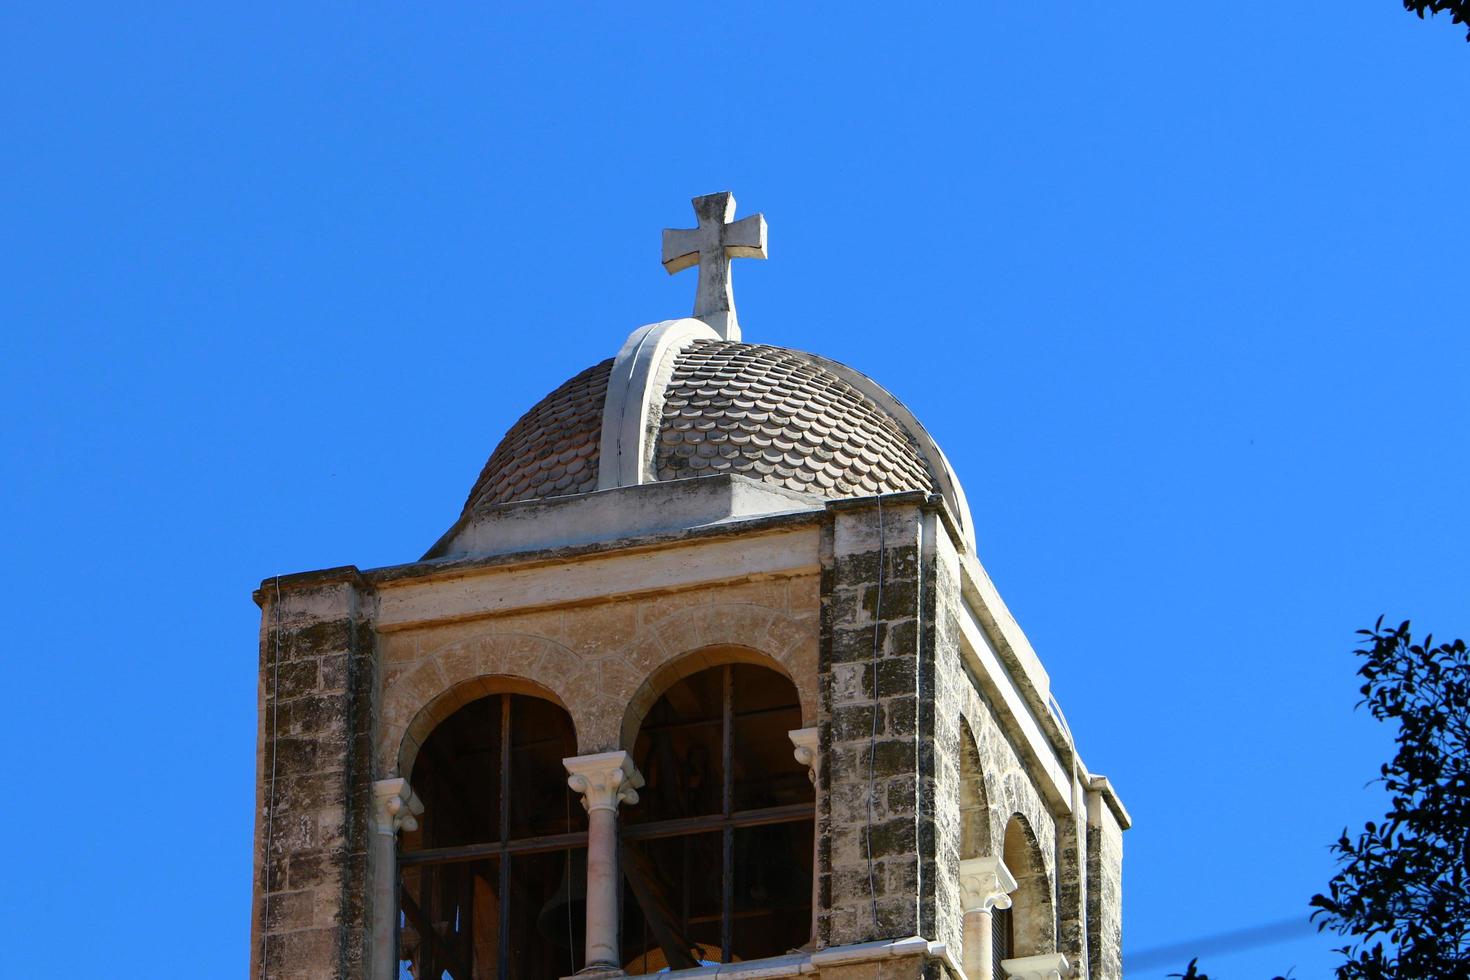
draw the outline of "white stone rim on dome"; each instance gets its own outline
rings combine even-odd
[[[914,414],[903,403],[870,377],[846,365],[815,354],[802,352],[805,357],[838,376],[871,399],[897,422],[918,443],[921,455],[925,458],[936,481],[940,495],[948,502],[965,540],[973,553],[976,547],[973,523],[965,494],[959,481],[941,448]]]
[[[602,416],[599,456],[598,491],[656,481],[652,466],[653,449],[651,435],[657,431],[657,422],[662,413],[664,384],[657,383],[674,354],[700,339],[722,340],[721,334],[702,321],[690,317],[643,325],[631,333],[616,356],[609,375]]]
[[[643,325],[631,333],[616,356],[609,377],[602,418],[598,490],[657,482],[653,464],[654,439],[660,425],[666,376],[676,354],[699,339],[723,340],[716,330],[698,319],[684,318]],[[794,352],[836,375],[871,400],[913,438],[972,553],[976,550],[974,526],[965,494],[944,453],[916,416],[899,400],[870,377],[842,363],[807,352]]]

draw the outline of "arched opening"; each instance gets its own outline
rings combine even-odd
[[[1038,842],[1030,826],[1020,814],[1014,814],[1007,823],[1003,843],[1003,861],[1016,880],[1017,887],[1011,894],[1013,905],[1003,914],[1004,930],[1001,915],[995,921],[995,934],[1006,933],[1006,956],[996,956],[997,970],[1001,958],[1024,957],[1054,952],[1055,921],[1051,889]]]
[[[621,730],[621,744],[627,751],[633,752],[645,720],[655,704],[679,681],[709,668],[713,664],[747,664],[765,668],[790,682],[790,675],[776,659],[749,647],[734,645],[718,645],[696,650],[661,665],[634,692],[624,713]],[[802,727],[799,722],[793,728]]]
[[[638,804],[623,808],[621,860],[625,881],[622,930],[625,970],[634,974],[780,955],[805,944],[810,936],[814,793],[805,767],[795,760],[788,732],[801,727],[801,712],[795,684],[778,671],[750,663],[727,663],[682,675],[663,691],[643,717],[631,750],[645,781]]]
[[[573,974],[582,960],[585,882],[586,814],[568,786],[562,759],[576,754],[576,736],[570,717],[558,704],[524,693],[497,693],[464,702],[428,732],[415,757],[411,781],[425,808],[417,830],[403,834],[399,857],[400,899],[399,976],[416,980],[548,980]]]
[[[989,807],[978,748],[969,725],[961,718],[960,778],[959,795],[961,826],[961,859],[980,857],[992,854]]]

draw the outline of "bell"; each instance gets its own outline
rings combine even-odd
[[[561,882],[555,891],[542,906],[537,919],[538,932],[561,948],[569,948],[576,944],[575,930],[578,923],[585,922],[585,874],[575,875],[571,862],[567,862]]]

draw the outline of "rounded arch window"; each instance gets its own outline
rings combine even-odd
[[[789,732],[802,726],[796,686],[778,671],[748,663],[729,663],[695,672],[670,686],[644,717],[632,753],[645,782],[638,804],[623,809],[620,856],[625,879],[622,930],[625,969],[632,974],[781,955],[806,943],[811,936],[814,793],[806,768],[795,760]]]
[[[993,933],[997,946],[1004,941],[1004,953],[997,947],[996,964],[1003,958],[1034,956],[1054,952],[1055,921],[1051,887],[1039,844],[1032,829],[1019,814],[1014,814],[1006,824],[1002,846],[1002,859],[1018,884],[1011,894],[1012,906],[996,917]]]
[[[433,729],[415,757],[410,780],[425,806],[418,830],[403,835],[399,856],[399,977],[420,980],[545,980],[574,974],[582,962],[585,883],[586,813],[567,785],[563,758],[577,754],[572,720],[557,703],[525,694],[504,693],[483,697],[462,706]]]

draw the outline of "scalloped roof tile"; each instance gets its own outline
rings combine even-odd
[[[770,346],[701,339],[678,353],[665,395],[660,434],[655,450],[655,470],[660,481],[718,472],[741,473],[799,491],[823,496],[850,495],[920,489],[933,493],[935,483],[917,447],[898,424],[858,390],[795,351]],[[746,448],[738,455],[690,454],[685,446],[702,447],[717,440]],[[699,424],[683,427],[681,420],[698,417]]]
[[[652,447],[654,472],[660,481],[733,472],[797,491],[828,497],[853,496],[913,490],[935,491],[935,480],[919,448],[904,428],[862,392],[803,353],[778,347],[699,339],[675,354]],[[512,427],[488,459],[465,504],[465,513],[509,502],[589,492],[598,486],[602,414],[613,360],[608,359],[576,375],[541,400]]]
[[[464,506],[466,512],[513,501],[582,493],[597,489],[602,410],[613,360],[609,359],[580,372],[537,403],[508,431],[487,461]]]

